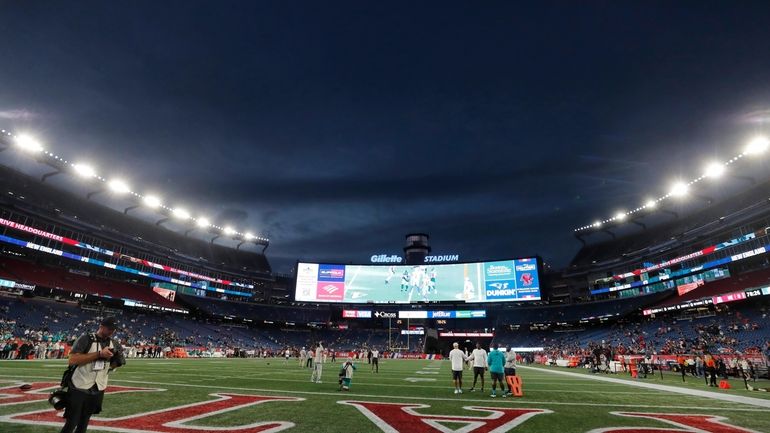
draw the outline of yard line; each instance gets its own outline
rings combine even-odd
[[[552,374],[568,376],[578,376],[587,377],[593,380],[614,383],[619,383],[642,388],[652,389],[682,394],[726,401],[735,403],[752,405],[761,407],[770,408],[770,400],[729,394],[725,394],[709,391],[682,388],[673,386],[650,383],[638,382],[601,376],[586,376],[582,374],[563,371],[547,370],[533,367],[519,366],[520,368],[537,370],[551,373]]]
[[[770,413],[769,409],[764,409],[724,406],[685,406],[663,405],[623,404],[616,404],[604,402],[600,403],[568,402],[536,401],[511,399],[507,401],[483,399],[473,399],[461,398],[456,400],[463,403],[468,402],[482,402],[486,405],[502,403],[508,403],[499,407],[511,406],[517,404],[525,404],[571,406],[602,407],[619,407],[661,409],[677,409],[701,411],[706,410],[714,410]],[[339,392],[324,392],[279,390],[256,388],[205,385],[165,382],[156,382],[118,379],[111,379],[112,382],[132,383],[146,385],[166,386],[171,387],[176,386],[180,387],[199,388],[218,390],[234,390],[276,394],[298,394],[328,396],[343,397]],[[351,392],[343,395],[359,398],[392,399],[399,399],[425,401],[446,401],[455,399],[448,395],[442,398],[436,397],[381,395],[362,394]],[[0,374],[0,377],[18,377],[56,380],[56,377],[30,376],[16,376]]]
[[[239,376],[226,376],[236,378],[267,375],[274,376],[284,376],[304,377],[311,371],[307,370],[275,371],[256,371],[243,374],[241,370],[235,368],[231,369],[219,368],[219,372],[226,374],[231,370]],[[559,381],[543,381],[525,376],[522,377],[526,385],[555,385],[559,386],[558,390],[560,390],[566,381],[572,381],[574,385],[580,382],[591,382],[590,377],[581,375],[581,378],[565,378]],[[128,370],[119,373],[123,376],[131,374],[148,375],[155,375],[189,377],[201,377],[200,373],[177,371],[143,371],[139,372]],[[366,372],[358,374],[357,378],[376,378],[381,381],[386,381],[401,382],[404,376],[410,374],[407,372],[393,372],[381,373],[376,376],[371,376]],[[628,385],[625,383],[621,384],[607,383],[591,385],[593,388],[606,387],[622,387]],[[13,371],[39,371],[39,367],[17,367]],[[548,388],[549,392],[556,389]],[[539,375],[539,377],[545,377],[545,375]],[[298,382],[306,382],[303,379]],[[447,375],[450,373],[446,371]]]
[[[354,288],[353,284],[358,275],[359,275],[361,267],[357,267],[350,281],[347,285],[349,289],[347,290],[354,290]]]

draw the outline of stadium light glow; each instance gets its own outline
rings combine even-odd
[[[765,152],[770,146],[770,139],[764,136],[758,136],[751,139],[747,145],[744,151],[745,155],[757,155]]]
[[[223,231],[226,235],[230,236],[236,233],[236,232],[233,228],[229,227],[225,227],[223,230]]]
[[[620,211],[615,215],[615,219],[618,220],[622,221],[626,218],[627,214],[625,212],[621,211]]]
[[[185,220],[190,218],[190,213],[186,210],[182,208],[174,208],[172,211],[173,216],[177,218]]]
[[[150,207],[151,208],[156,208],[160,206],[161,205],[161,201],[158,197],[151,195],[146,195],[143,200],[146,206]]]
[[[130,188],[125,182],[121,180],[116,179],[109,182],[108,185],[110,189],[111,190],[116,193],[122,194],[125,193],[130,192]]]
[[[654,208],[657,206],[657,202],[655,200],[651,199],[650,199],[645,203],[644,207],[647,208]]]
[[[707,165],[705,170],[703,176],[708,178],[715,179],[720,178],[724,173],[726,169],[723,163],[716,162],[712,162]]]
[[[251,232],[246,232],[244,236],[246,240],[251,240],[255,238],[255,234],[254,236]]]
[[[20,149],[24,151],[33,153],[42,151],[43,149],[42,145],[34,137],[24,134],[16,136],[15,143]]]
[[[594,227],[600,227],[602,225],[601,221],[596,221],[591,225]]]
[[[84,178],[91,178],[97,176],[95,171],[92,166],[85,164],[80,163],[76,164],[73,164],[73,168],[78,175]]]
[[[26,134],[15,134],[8,130],[2,129],[0,133],[8,137],[19,150],[31,153],[41,152],[44,156],[56,161],[56,164],[62,164],[69,167],[77,176],[85,178],[93,178],[105,184],[107,188],[118,193],[129,193],[141,201],[149,208],[162,208],[171,212],[174,216],[185,219],[191,219],[190,214],[182,209],[172,209],[164,205],[160,199],[151,195],[144,196],[134,191],[124,182],[117,180],[110,181],[99,175],[92,166],[82,163],[72,163],[65,156],[57,154],[50,150],[46,150],[33,136]],[[202,227],[214,227],[230,235],[237,235],[252,239],[256,239],[260,241],[269,242],[269,239],[248,233],[244,234],[232,228],[224,228],[210,222],[204,217],[195,222]],[[125,212],[136,207],[137,206],[127,207]]]
[[[681,182],[676,182],[672,187],[669,193],[671,196],[676,197],[681,197],[687,194],[689,190],[689,186],[685,183],[680,181]]]

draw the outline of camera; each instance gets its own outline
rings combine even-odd
[[[67,391],[63,388],[59,388],[50,393],[48,400],[49,404],[54,407],[56,411],[65,409],[68,405],[68,396]]]
[[[108,349],[112,352],[113,352],[113,356],[110,363],[114,366],[114,368],[125,366],[126,362],[125,356],[123,350],[117,350],[113,348]]]

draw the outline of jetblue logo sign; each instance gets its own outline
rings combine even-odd
[[[404,261],[403,257],[396,255],[379,254],[375,254],[370,257],[370,263],[396,263],[400,264]],[[439,255],[425,256],[424,263],[456,262],[460,259],[458,254],[450,254],[446,255]]]

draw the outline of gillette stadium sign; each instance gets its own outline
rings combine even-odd
[[[403,257],[396,255],[379,254],[375,254],[370,257],[370,263],[401,263],[404,261]],[[459,254],[449,254],[447,255],[436,255],[426,256],[424,260],[425,263],[431,263],[454,262],[459,261]]]

